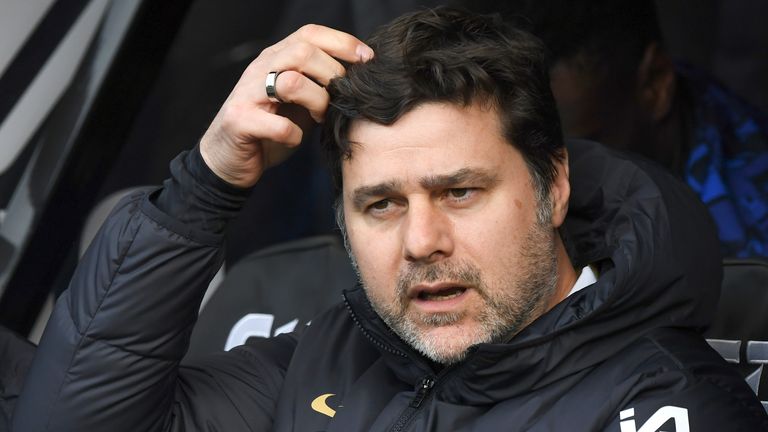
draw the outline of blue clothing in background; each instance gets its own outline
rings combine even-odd
[[[693,129],[693,146],[686,161],[684,175],[685,179],[708,207],[717,225],[721,242],[723,255],[729,257],[768,257],[768,118],[713,81],[687,68],[681,68],[680,72],[690,85],[695,109]]]

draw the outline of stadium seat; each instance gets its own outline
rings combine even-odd
[[[340,300],[342,290],[356,286],[357,277],[339,238],[331,235],[306,238],[269,247],[246,256],[226,272],[226,277],[202,310],[192,335],[188,359],[205,353],[226,350],[243,343],[250,337],[268,337],[291,331],[299,325],[306,325],[314,317]]]
[[[275,246],[253,253],[234,266],[202,311],[192,337],[192,343],[188,357],[228,349],[243,343],[250,337],[268,337],[293,330],[297,325],[305,325],[316,315],[336,302],[342,290],[355,285],[356,277],[338,237],[333,236],[319,236],[295,241]],[[705,335],[712,346],[741,373],[768,410],[768,373],[763,373],[768,358],[768,260],[752,259],[725,259],[723,265],[724,271],[723,288],[715,321]]]
[[[724,272],[721,296],[715,322],[705,334],[711,346],[717,350],[724,358],[741,372],[750,386],[759,397],[768,412],[768,377],[764,370],[765,366],[768,362],[768,261],[759,259],[726,259],[723,266]]]

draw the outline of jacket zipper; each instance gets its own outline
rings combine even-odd
[[[456,366],[452,365],[444,369],[435,377],[428,375],[422,378],[417,389],[416,394],[410,403],[403,411],[390,431],[397,432],[403,431],[415,414],[417,413],[425,399],[431,395],[431,391],[438,381],[442,381]],[[380,341],[366,330],[354,312],[348,299],[345,292],[343,295],[345,305],[354,322],[368,340],[385,351],[406,358],[411,358],[415,363],[420,363],[425,367],[424,363],[414,359],[405,353]],[[476,347],[469,347],[467,358],[476,351]]]
[[[408,425],[415,414],[417,413],[423,402],[430,394],[431,389],[435,386],[435,379],[431,376],[426,376],[421,381],[414,397],[395,423],[391,430],[393,432],[401,432]]]
[[[367,331],[362,324],[352,309],[351,305],[348,300],[345,293],[343,296],[345,305],[353,321],[363,334],[369,341],[383,350],[390,353],[398,356],[408,358],[407,354],[388,345],[381,342]]]
[[[410,422],[421,407],[424,401],[430,397],[433,393],[432,391],[437,384],[445,381],[448,376],[456,369],[457,365],[452,365],[445,368],[435,376],[427,375],[421,380],[414,397],[409,404],[403,411],[394,425],[390,430],[392,432],[402,432]],[[477,350],[477,346],[473,346],[468,349],[467,358],[473,355]]]

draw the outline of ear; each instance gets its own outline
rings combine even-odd
[[[570,195],[569,166],[567,149],[563,148],[563,156],[561,160],[555,160],[556,174],[550,190],[550,195],[552,207],[552,223],[554,228],[560,227],[564,221],[568,210],[568,206]]]
[[[639,92],[638,97],[640,103],[655,121],[659,121],[667,116],[671,110],[676,87],[676,75],[673,62],[667,53],[654,41],[646,47],[638,71],[638,86]]]

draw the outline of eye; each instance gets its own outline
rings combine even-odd
[[[378,201],[374,202],[366,207],[365,212],[371,216],[378,218],[389,217],[396,209],[397,205],[395,201],[389,198],[387,199],[382,199]]]
[[[446,194],[449,199],[460,202],[468,199],[472,197],[476,192],[476,188],[451,188],[446,191]]]
[[[385,199],[376,202],[370,205],[369,209],[376,211],[383,211],[387,209],[391,205],[391,201],[389,199]]]
[[[466,188],[457,188],[453,189],[449,189],[449,195],[453,198],[462,198],[466,196],[469,192],[470,191]]]

